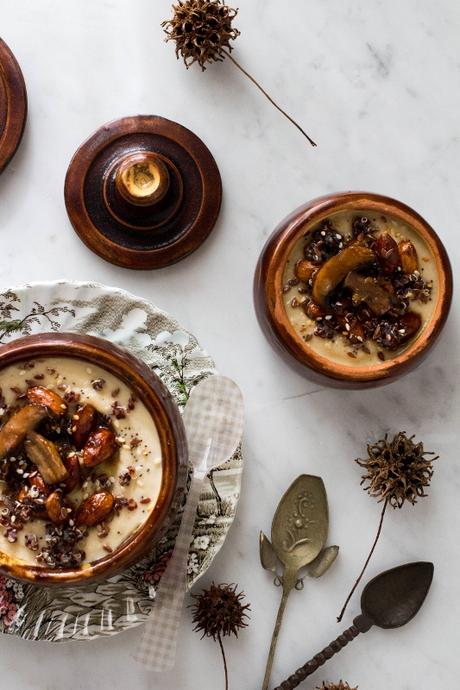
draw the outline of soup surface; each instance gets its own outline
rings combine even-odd
[[[0,371],[0,550],[28,564],[57,568],[76,567],[96,561],[116,549],[144,523],[155,506],[160,491],[162,476],[162,453],[156,425],[143,403],[135,398],[124,382],[102,368],[74,358],[64,357],[33,360],[12,365]]]
[[[354,367],[380,363],[401,353],[422,333],[432,316],[437,297],[437,279],[434,259],[430,249],[414,229],[397,219],[368,212],[338,212],[300,234],[286,264],[283,282],[283,301],[289,321],[306,348],[340,364]]]

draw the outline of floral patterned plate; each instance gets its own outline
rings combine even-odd
[[[142,359],[158,374],[180,406],[185,404],[192,388],[203,378],[215,372],[213,361],[200,347],[193,335],[186,331],[170,316],[147,302],[124,291],[97,284],[58,282],[54,283],[36,283],[0,292],[0,344],[28,334],[53,331],[68,331],[97,335],[129,349],[132,354]],[[145,622],[154,604],[155,591],[172,550],[178,527],[176,522],[147,558],[121,574],[109,580],[80,587],[43,588],[0,577],[0,631],[27,639],[59,642],[73,639],[84,640],[113,635]],[[213,473],[200,499],[188,563],[189,587],[205,572],[221,547],[234,517],[240,489],[242,466],[242,457],[239,449],[235,455]]]

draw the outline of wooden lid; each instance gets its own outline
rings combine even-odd
[[[14,56],[4,41],[0,38],[0,173],[3,171],[14,155],[20,143],[24,130],[27,114],[27,97],[25,84],[21,70]]]
[[[135,116],[121,119],[103,126],[78,149],[70,163],[65,182],[65,201],[69,217],[75,230],[84,243],[94,252],[111,263],[132,269],[149,269],[160,268],[181,260],[200,246],[214,227],[221,206],[222,188],[220,174],[213,157],[202,141],[185,127],[158,116]]]

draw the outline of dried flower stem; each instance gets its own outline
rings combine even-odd
[[[301,126],[277,104],[273,99],[257,81],[254,77],[245,70],[234,58],[228,50],[223,49],[222,51],[241,72],[256,86],[275,108],[284,116],[300,131],[313,147],[318,146],[309,136]]]
[[[220,633],[217,635],[217,639],[221,650],[223,660],[225,677],[225,690],[229,689],[228,675],[228,671],[225,653],[223,644]]]
[[[380,537],[382,531],[383,523],[386,511],[388,504],[388,497],[384,503],[379,523],[377,534],[370,552],[364,566],[351,591],[347,598],[343,607],[337,619],[337,622],[341,622],[349,603],[359,584],[366,570],[374,552]]]

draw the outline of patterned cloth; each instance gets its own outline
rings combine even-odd
[[[183,417],[186,430],[189,449],[189,461],[195,469],[174,551],[160,584],[155,605],[149,619],[146,623],[139,647],[135,655],[136,660],[151,670],[160,672],[172,669],[175,662],[177,641],[186,589],[186,566],[199,497],[207,472],[233,454],[241,440],[243,428],[244,411],[242,395],[237,385],[228,378],[216,375],[202,381],[195,387],[185,408]]]

